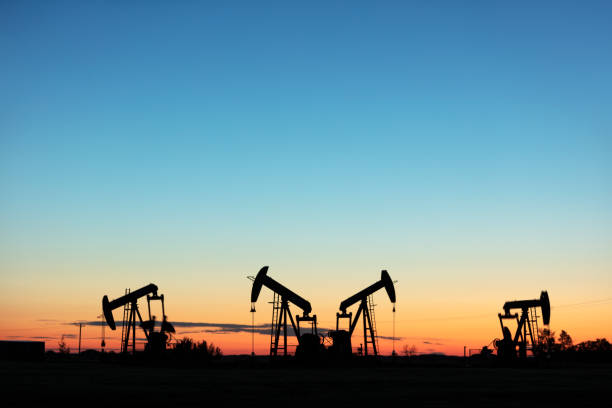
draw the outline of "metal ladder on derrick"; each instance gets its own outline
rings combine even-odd
[[[373,301],[373,296],[374,295],[370,294],[367,299],[368,311],[370,316],[371,324],[371,329],[373,333],[374,339],[370,341],[366,340],[367,343],[372,343],[375,347],[377,354],[381,353],[380,352],[377,331],[375,318],[375,314],[374,310],[376,306]]]
[[[281,297],[275,291],[273,295],[272,308],[272,321],[271,330],[270,349],[270,353],[272,356],[273,351],[278,349],[278,345],[275,341],[275,335],[277,328],[279,316],[281,308]],[[280,342],[280,335],[278,340]]]
[[[530,311],[529,319],[531,324],[530,327],[535,332],[531,334],[533,335],[535,341],[539,344],[541,339],[540,338],[540,333],[538,325],[538,318],[537,311],[535,308],[531,308]],[[537,344],[531,344],[530,348],[533,353],[533,350],[536,345]]]
[[[121,352],[128,352],[125,341],[127,335],[128,335],[129,326],[127,323],[130,317],[131,307],[131,302],[127,302],[124,306],[123,315],[122,325],[121,342]],[[125,295],[130,294],[130,290],[128,287],[125,291]]]

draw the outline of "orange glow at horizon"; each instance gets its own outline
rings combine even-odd
[[[404,347],[414,346],[418,354],[437,353],[462,356],[464,349],[479,349],[501,335],[497,315],[500,310],[492,310],[487,313],[472,312],[463,314],[439,315],[433,307],[427,314],[424,310],[419,316],[414,310],[408,315],[398,306],[395,331],[396,335],[395,350],[401,355]],[[550,329],[558,334],[564,329],[572,336],[574,343],[597,338],[612,338],[612,331],[608,323],[612,321],[612,313],[609,306],[611,299],[601,302],[553,307]],[[24,319],[17,315],[17,319],[3,319],[0,326],[0,338],[7,340],[45,340],[47,350],[57,350],[61,336],[73,353],[78,349],[78,326],[68,321],[40,321]],[[237,333],[214,333],[212,327],[197,327],[189,328],[178,326],[174,340],[189,336],[197,341],[205,340],[220,348],[224,354],[250,354],[252,337],[249,331]],[[385,296],[378,295],[376,311],[378,334],[387,338],[379,339],[380,354],[390,355],[393,349],[391,337],[393,330],[391,306]],[[81,350],[100,349],[101,326],[84,325],[82,331]],[[107,326],[104,330],[107,351],[119,351],[121,329],[119,325],[116,331],[112,331]],[[207,323],[226,324],[239,324],[250,327],[250,314],[242,309],[242,320],[232,320],[235,311],[226,315],[227,319],[209,319]],[[255,334],[255,354],[264,355],[269,354],[270,335]],[[255,325],[269,324],[271,306],[261,300],[255,319]],[[329,313],[319,314],[319,327],[323,329],[335,328],[335,310]],[[352,344],[355,351],[363,342],[361,321],[354,332]],[[184,315],[192,319],[177,319],[174,321],[202,322],[194,317],[197,313],[186,311]],[[137,328],[137,349],[143,349],[142,330]],[[296,341],[290,328],[289,351],[295,350]],[[140,302],[141,311],[146,309],[146,302]],[[115,311],[115,320],[120,321],[120,314]],[[177,310],[173,310],[172,316],[180,316]]]
[[[45,340],[48,351],[57,349],[62,336],[72,352],[78,350],[79,322],[100,322],[102,296],[114,299],[153,283],[165,297],[165,310],[152,303],[155,320],[176,323],[177,336],[212,342],[226,354],[251,354],[251,317],[261,330],[272,321],[272,291],[265,286],[251,315],[251,277],[268,265],[269,276],[310,303],[321,332],[334,328],[341,302],[380,280],[385,269],[396,286],[396,313],[384,288],[374,294],[376,326],[382,355],[414,347],[417,353],[462,356],[465,349],[481,349],[502,336],[498,316],[505,301],[537,299],[546,289],[552,308],[550,331],[566,330],[575,342],[612,337],[612,94],[611,1],[585,7],[564,5],[529,7],[450,4],[334,7],[305,4],[303,11],[282,4],[272,10],[249,5],[212,6],[206,2],[186,2],[143,9],[135,2],[81,2],[78,6],[8,1],[0,6],[0,42],[3,53],[0,110],[0,340]],[[100,349],[102,327],[93,323],[82,327],[81,350]],[[121,326],[105,330],[106,350],[119,350]],[[255,354],[269,354],[270,335],[255,334]],[[354,349],[364,342],[360,321],[351,339]],[[148,320],[147,300],[139,299],[142,320]],[[113,310],[116,323],[122,321],[122,307]],[[294,349],[296,340],[291,329],[288,336]],[[294,317],[302,311],[290,305]]]

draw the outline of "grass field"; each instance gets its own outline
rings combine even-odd
[[[229,402],[242,402],[245,406],[255,404],[320,404],[347,405],[361,402],[377,404],[427,406],[435,407],[464,405],[477,406],[611,406],[612,366],[601,366],[541,369],[401,366],[383,366],[340,368],[284,368],[264,366],[254,367],[224,364],[208,368],[166,368],[151,366],[75,361],[17,362],[1,361],[0,366],[3,406],[59,403],[63,405],[113,405],[166,404],[170,406],[201,406]]]

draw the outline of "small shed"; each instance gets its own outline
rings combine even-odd
[[[39,341],[16,341],[0,340],[0,359],[5,360],[40,360],[44,359],[45,351],[45,342]]]

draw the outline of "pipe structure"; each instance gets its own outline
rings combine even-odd
[[[107,323],[111,330],[115,330],[116,326],[112,312],[114,309],[136,301],[140,298],[152,293],[156,296],[158,289],[156,285],[151,283],[151,284],[120,297],[110,302],[106,294],[104,296],[102,301],[103,313]]]
[[[262,286],[265,286],[274,292],[280,295],[282,298],[303,310],[305,317],[312,311],[311,303],[298,295],[270,277],[267,276],[268,266],[264,266],[258,273],[253,283],[251,294],[251,302],[254,303],[256,302],[260,293]]]

